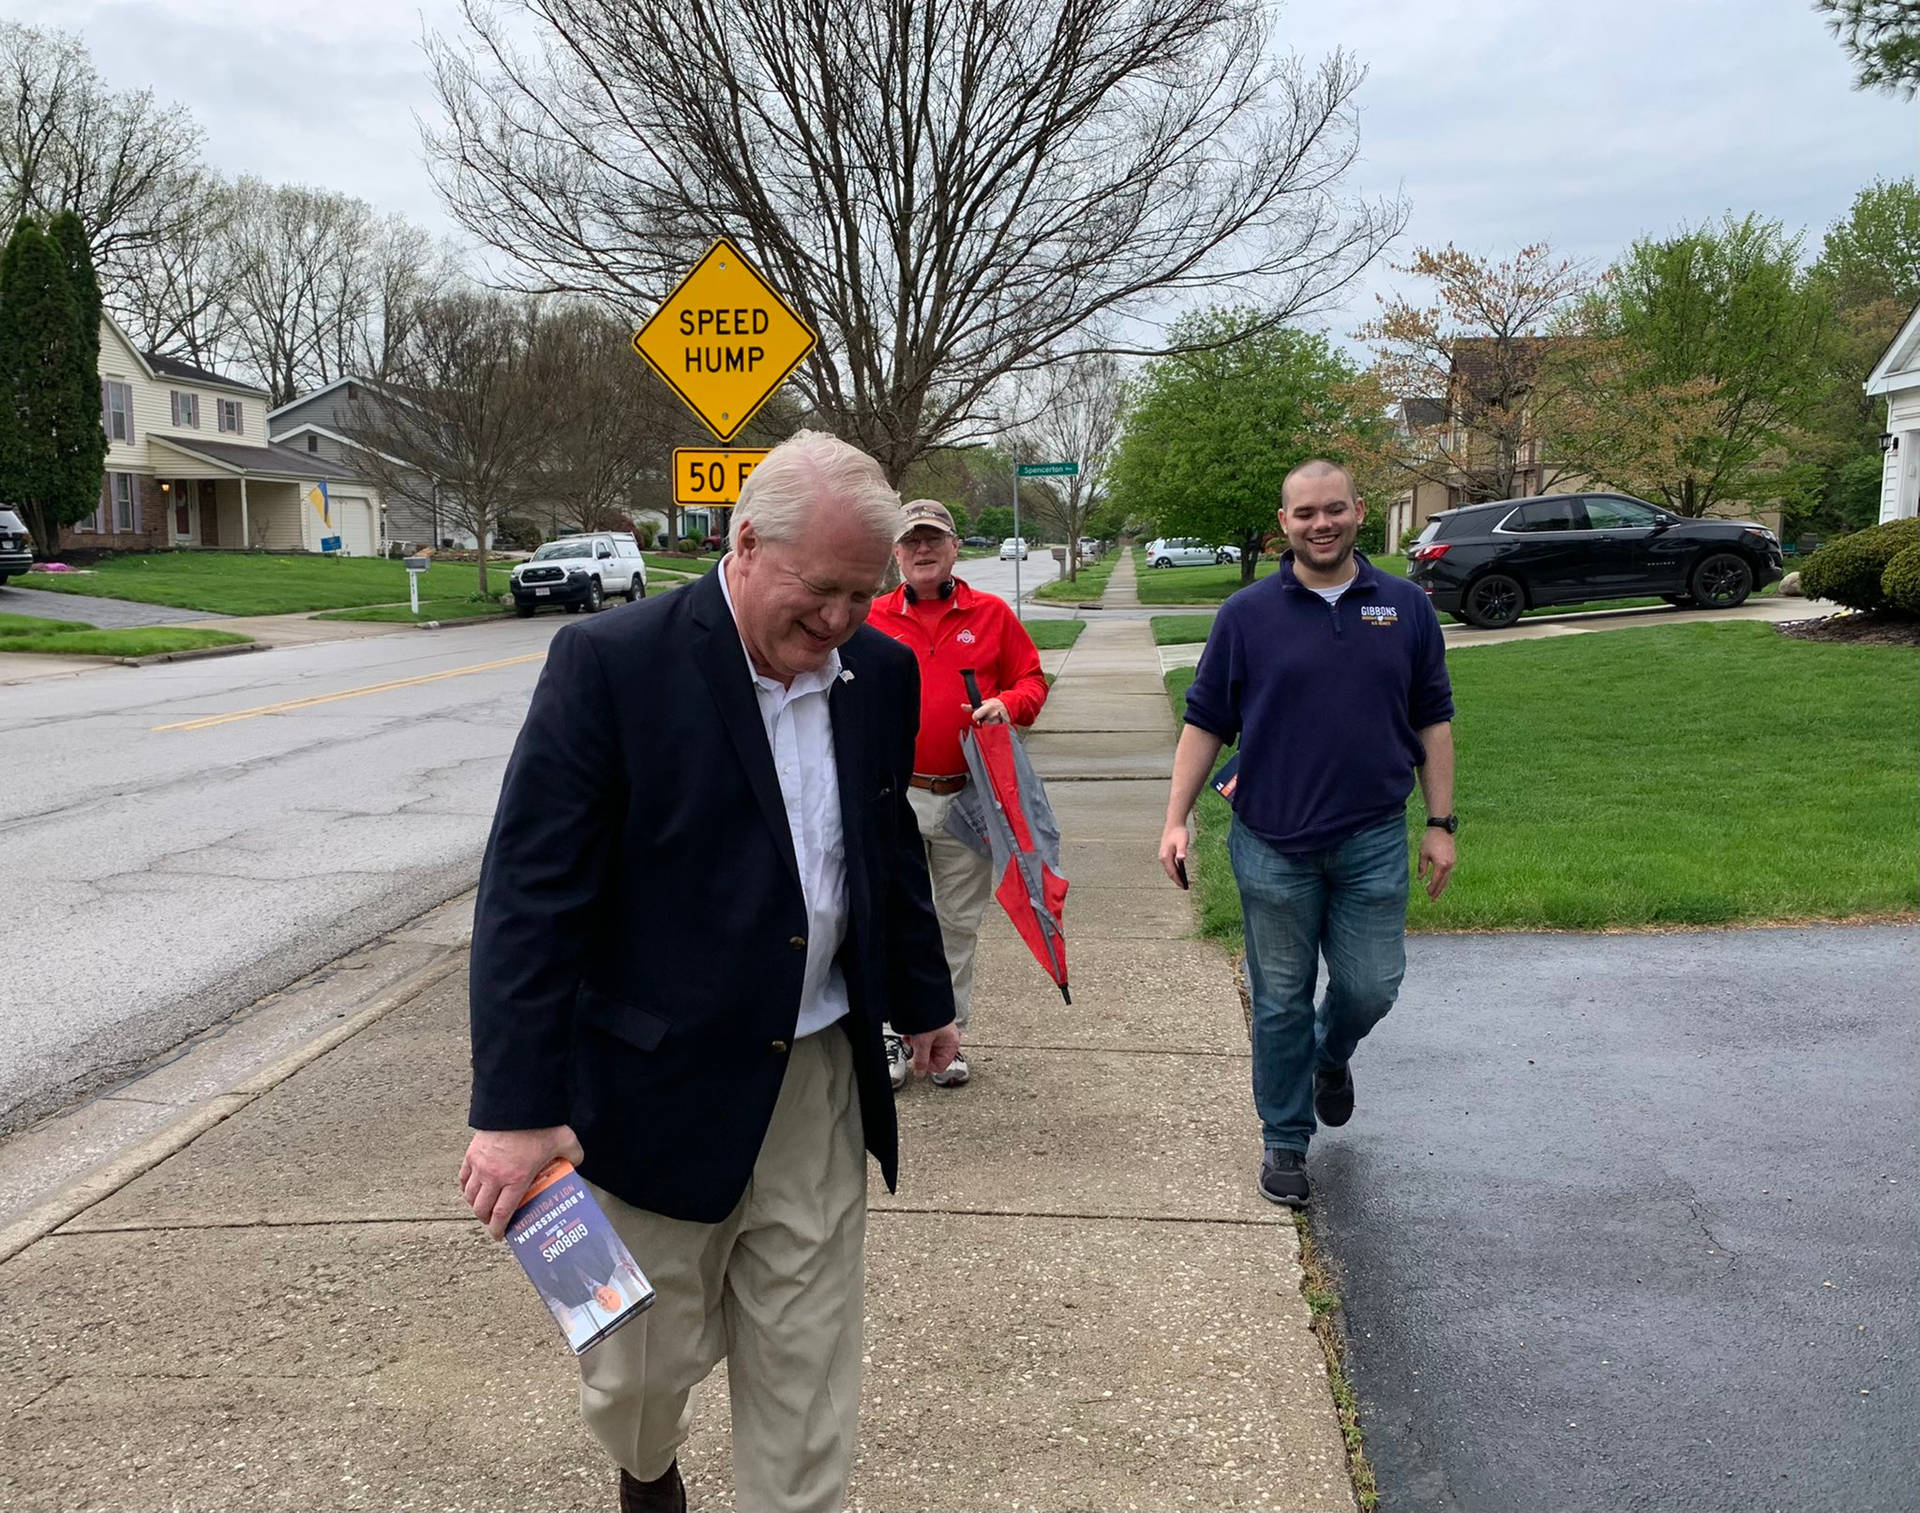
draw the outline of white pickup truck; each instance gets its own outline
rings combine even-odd
[[[597,612],[609,595],[623,595],[632,603],[646,596],[646,568],[638,543],[631,533],[597,532],[565,536],[541,545],[529,560],[516,566],[509,577],[516,613],[525,619],[547,605],[564,606],[567,611]]]

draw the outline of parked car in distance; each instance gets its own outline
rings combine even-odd
[[[1003,540],[1000,546],[998,556],[1001,561],[1024,560],[1028,557],[1028,544],[1024,538],[1009,537]]]
[[[1157,538],[1146,545],[1146,556],[1149,566],[1155,568],[1213,564],[1216,560],[1216,547],[1198,538]]]
[[[984,548],[993,545],[987,537],[977,536],[963,537],[960,544],[964,547],[975,548]]]
[[[19,515],[9,509],[0,509],[0,585],[13,575],[29,571],[33,563],[32,541],[29,529]]]
[[[1241,559],[1242,553],[1240,547],[1229,544],[1222,544],[1215,549],[1215,561],[1220,564],[1231,563],[1238,563]]]
[[[1506,627],[1529,608],[1631,597],[1659,597],[1678,607],[1732,608],[1756,590],[1782,578],[1781,545],[1768,527],[1749,521],[1683,518],[1642,500],[1618,494],[1571,494],[1507,500],[1462,507],[1433,516],[1408,551],[1408,578],[1426,591],[1435,607],[1482,628]]]
[[[633,603],[646,595],[646,568],[638,543],[631,533],[603,532],[564,536],[539,546],[528,560],[515,566],[510,575],[510,586],[516,613],[524,619],[546,605],[561,605],[569,612],[581,609],[595,613],[610,594],[623,594]]]

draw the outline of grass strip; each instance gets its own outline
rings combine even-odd
[[[1036,648],[1042,651],[1064,649],[1072,646],[1085,629],[1085,621],[1076,620],[1041,619],[1021,622],[1032,637]]]
[[[0,637],[34,633],[54,634],[78,630],[90,630],[95,627],[90,623],[11,614],[0,614]]]
[[[1119,560],[1119,555],[1116,551],[1097,561],[1082,564],[1075,581],[1059,580],[1045,585],[1033,592],[1033,599],[1052,602],[1098,603],[1103,596],[1108,582]]]
[[[1912,777],[1920,761],[1920,682],[1912,649],[1801,642],[1754,621],[1658,627],[1483,647],[1450,661],[1456,705],[1460,865],[1448,894],[1435,904],[1416,885],[1407,918],[1411,930],[1633,929],[1844,919],[1911,914],[1920,904],[1913,858],[1920,844]],[[1241,914],[1225,856],[1228,808],[1208,789],[1198,805],[1196,855],[1203,933],[1240,945]],[[1178,716],[1194,671],[1181,667],[1165,677]],[[1410,864],[1425,817],[1416,791],[1408,810]]]
[[[1321,1345],[1356,1500],[1363,1513],[1372,1513],[1378,1503],[1378,1487],[1365,1452],[1358,1397],[1347,1374],[1342,1305],[1335,1278],[1317,1250],[1308,1213],[1297,1210],[1293,1215],[1303,1273],[1302,1292],[1309,1307],[1311,1326]]]
[[[24,633],[0,637],[0,651],[66,655],[137,657],[226,645],[250,644],[253,638],[239,634],[188,627],[140,627],[102,630],[89,627],[55,633]]]
[[[418,615],[413,613],[409,603],[374,606],[368,608],[325,612],[312,617],[319,620],[391,623],[423,622],[435,620],[490,618],[510,613],[510,607],[493,600],[480,600],[470,597],[432,600],[422,599]]]
[[[105,558],[89,571],[59,574],[32,572],[19,579],[19,586],[73,595],[117,599],[232,615],[271,615],[390,604],[408,598],[408,574],[400,560],[208,551],[181,551]],[[421,578],[422,597],[441,599],[474,594],[478,586],[477,568],[471,564],[434,563]],[[489,569],[489,581],[495,593],[507,588],[507,569]]]
[[[1155,645],[1203,644],[1207,639],[1215,619],[1210,615],[1160,615],[1152,618],[1150,622]]]

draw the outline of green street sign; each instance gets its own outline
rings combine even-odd
[[[1077,476],[1079,472],[1079,463],[1072,461],[1017,465],[1017,474],[1021,477],[1069,476]]]

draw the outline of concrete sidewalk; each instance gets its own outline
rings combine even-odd
[[[899,1196],[872,1189],[863,1428],[852,1501],[860,1508],[1353,1508],[1342,1444],[1304,1298],[1294,1228],[1254,1192],[1258,1137],[1249,1108],[1247,1042],[1234,979],[1224,954],[1192,937],[1191,904],[1161,879],[1153,856],[1174,734],[1146,625],[1092,624],[1069,654],[1031,746],[1063,823],[1074,1005],[1069,1009],[996,912],[990,916],[978,971],[972,1086],[901,1094],[903,1173]],[[466,1136],[465,977],[458,970],[345,1039],[0,1267],[9,1323],[0,1394],[11,1423],[0,1467],[0,1507],[606,1508],[613,1477],[578,1423],[575,1368],[517,1267],[464,1213],[453,1179]],[[730,1507],[724,1381],[715,1377],[682,1460],[696,1507]]]

